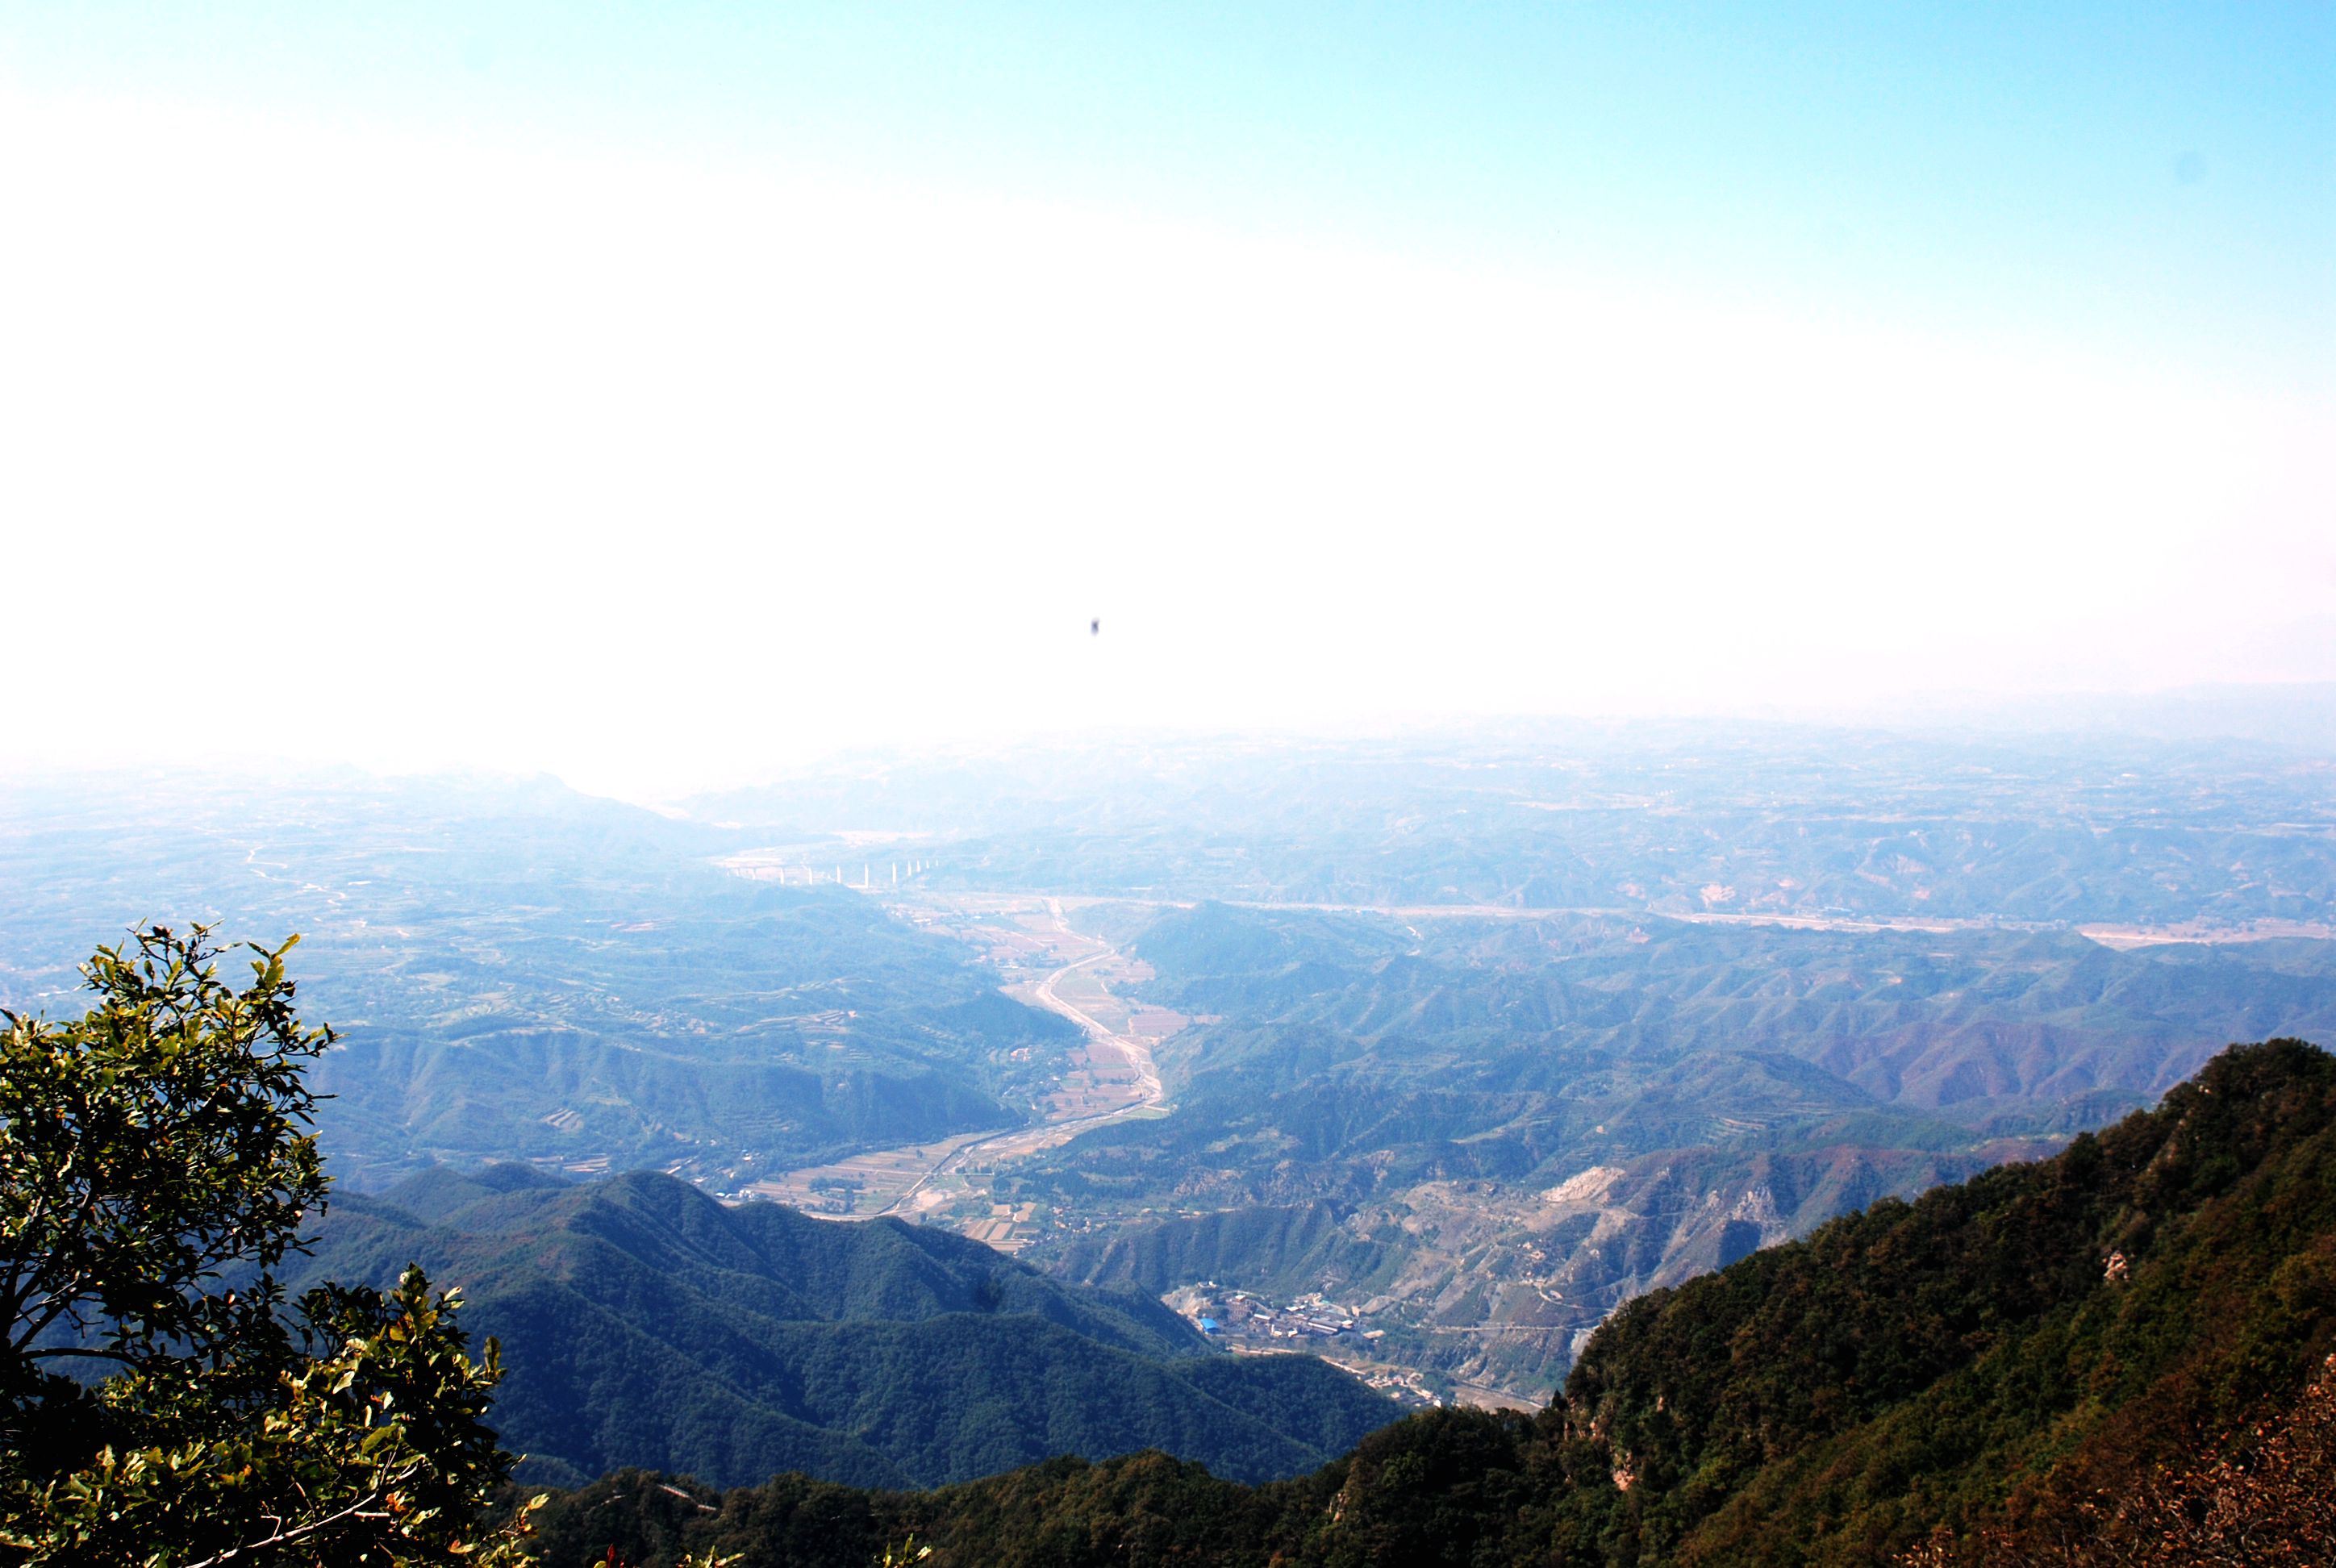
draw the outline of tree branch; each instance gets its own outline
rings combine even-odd
[[[36,1314],[20,1316],[15,1323],[20,1331],[11,1339],[9,1349],[19,1354],[38,1354],[29,1349],[41,1334],[75,1305],[76,1297],[59,1294],[51,1296],[44,1310]],[[83,1325],[83,1320],[77,1315],[74,1320],[77,1326]]]
[[[280,1529],[269,1537],[231,1547],[209,1558],[187,1564],[184,1568],[212,1568],[241,1554],[294,1543],[350,1519],[386,1519],[391,1515],[379,1512],[366,1513],[368,1506],[378,1500],[378,1494],[371,1494],[333,1514],[287,1531]]]
[[[62,1347],[35,1349],[26,1352],[26,1359],[39,1359],[61,1357],[73,1357],[112,1359],[126,1365],[135,1364],[137,1359],[115,1350],[73,1347]]]

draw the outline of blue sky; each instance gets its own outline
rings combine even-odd
[[[2336,674],[2336,7],[694,5],[0,5],[0,419],[20,444],[1,475],[0,578],[34,584],[24,641],[61,652],[24,683],[32,761],[92,761],[119,743],[75,724],[86,681],[138,679],[140,649],[78,644],[73,589],[103,558],[121,613],[167,623],[193,591],[322,617],[331,656],[281,663],[288,755],[389,765],[539,767],[636,795],[744,777],[838,746],[1092,726],[1365,726],[1473,714],[1884,710],[1913,694],[2129,690]],[[286,632],[272,617],[226,615],[198,634],[220,667],[275,660]]]
[[[774,158],[848,173],[1181,214],[1263,230],[1678,278],[1701,288],[1884,315],[1918,314],[1971,330],[2063,333],[2077,340],[2329,391],[2336,352],[2336,9],[2324,5],[117,5],[15,6],[4,29],[15,80],[37,88],[213,100],[335,120],[447,125],[742,160]]]

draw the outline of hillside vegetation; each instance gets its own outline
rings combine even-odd
[[[2301,1396],[2336,1339],[2336,1060],[2307,1044],[2281,1040],[2227,1051],[2162,1102],[2043,1161],[1999,1168],[1908,1203],[1891,1200],[1623,1309],[1593,1336],[1558,1399],[1534,1417],[1439,1409],[1382,1430],[1310,1477],[1248,1488],[1155,1454],[1096,1465],[1065,1460],[931,1494],[857,1493],[791,1476],[727,1495],[659,1492],[638,1474],[609,1477],[548,1511],[547,1562],[617,1551],[636,1563],[665,1562],[680,1545],[744,1552],[749,1563],[859,1564],[912,1529],[940,1564],[1210,1563],[1855,1564],[1916,1556],[1926,1563],[2184,1561],[2142,1517],[2218,1452],[2242,1475],[2258,1448],[2286,1457],[2330,1427]],[[2288,1534],[2328,1528],[2326,1494],[2283,1503]]]
[[[2231,1036],[2322,1037],[2336,1026],[2336,942],[2167,945],[2114,951],[2072,932],[1776,930],[1622,916],[1435,920],[1209,904],[1159,911],[1137,930],[1133,950],[1155,969],[1144,999],[1203,1019],[1161,1047],[1174,1114],[1095,1132],[1013,1174],[1000,1195],[1111,1222],[1043,1241],[1025,1255],[1075,1280],[1136,1282],[1157,1291],[1209,1279],[1283,1298],[1319,1290],[1364,1313],[1384,1355],[1544,1398],[1565,1373],[1579,1339],[1618,1302],[1812,1231],[1837,1214],[2050,1151],[2068,1133],[2112,1121],[2182,1081]]]
[[[1062,1285],[972,1241],[888,1220],[850,1224],[815,1221],[775,1203],[725,1208],[686,1183],[647,1172],[572,1186],[512,1165],[466,1177],[441,1169],[416,1175],[378,1198],[336,1198],[313,1251],[287,1278],[393,1282],[411,1261],[464,1288],[466,1329],[499,1338],[507,1352],[494,1417],[505,1447],[528,1456],[521,1478],[573,1485],[624,1465],[653,1466],[735,1485],[787,1470],[869,1485],[930,1485],[977,1477],[1065,1453],[1104,1457],[1154,1446],[1205,1462],[1214,1472],[1257,1480],[1311,1471],[1398,1412],[1347,1374],[1309,1357],[1237,1359],[1219,1352],[1150,1296]]]

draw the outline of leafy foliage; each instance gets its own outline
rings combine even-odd
[[[479,1508],[511,1464],[483,1423],[497,1369],[493,1348],[474,1362],[452,1319],[457,1297],[433,1293],[420,1270],[409,1270],[396,1291],[318,1290],[301,1304],[307,1347],[323,1354],[245,1353],[224,1380],[182,1367],[147,1368],[107,1381],[96,1397],[122,1436],[63,1474],[24,1477],[7,1497],[7,1543],[34,1562],[116,1562],[180,1565],[273,1548],[319,1560],[396,1563],[451,1561],[474,1550]]]
[[[86,972],[98,1001],[83,1018],[59,1025],[9,1015],[0,1049],[0,1278],[6,1289],[7,1338],[0,1364],[0,1561],[190,1567],[261,1553],[275,1561],[387,1563],[515,1560],[525,1514],[480,1557],[480,1507],[511,1466],[483,1421],[499,1369],[493,1343],[475,1360],[453,1315],[458,1301],[408,1268],[392,1291],[321,1285],[304,1295],[288,1327],[274,1269],[302,1245],[297,1227],[326,1197],[303,1067],[333,1037],[298,1023],[283,948],[256,950],[251,984],[238,991],[218,978],[207,934],[156,927],[94,957]],[[111,1375],[76,1380],[57,1365],[102,1366]]]
[[[0,1056],[0,1293],[10,1328],[0,1396],[28,1414],[71,1397],[44,1365],[85,1357],[143,1368],[173,1353],[196,1355],[266,1330],[271,1305],[261,1294],[205,1293],[223,1265],[248,1258],[266,1270],[281,1261],[305,1213],[322,1203],[326,1184],[314,1137],[302,1131],[315,1109],[302,1070],[332,1037],[297,1024],[281,950],[258,954],[253,986],[238,994],[213,975],[201,930],[186,941],[161,927],[138,935],[134,955],[121,948],[98,951],[87,972],[100,1002],[82,1019],[59,1027],[6,1013]]]

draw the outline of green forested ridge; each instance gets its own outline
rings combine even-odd
[[[465,1324],[509,1348],[494,1417],[506,1446],[530,1457],[522,1476],[570,1484],[623,1465],[647,1465],[733,1485],[791,1470],[866,1485],[934,1485],[988,1474],[1066,1452],[1103,1457],[1155,1446],[1205,1461],[1217,1472],[1260,1479],[1310,1470],[1396,1414],[1393,1405],[1345,1374],[1310,1358],[1234,1359],[1219,1353],[1151,1296],[1061,1284],[975,1242],[894,1222],[822,1222],[774,1203],[725,1208],[685,1183],[648,1172],[574,1185],[508,1165],[469,1175],[433,1169],[375,1197],[338,1197],[288,1278],[391,1279],[413,1259],[466,1290]]]
[[[1280,1297],[1320,1290],[1368,1315],[1382,1353],[1457,1378],[1541,1397],[1564,1375],[1578,1341],[1616,1302],[1810,1231],[1836,1214],[2038,1154],[2150,1101],[2195,1070],[2229,1036],[2324,1037],[2336,1024],[2336,942],[2172,943],[2116,951],[2070,931],[1786,931],[1612,914],[1462,920],[1206,904],[1150,912],[1130,941],[1153,969],[1142,998],[1199,1019],[1158,1049],[1174,1113],[1097,1130],[1017,1169],[1006,1195],[1090,1222],[1039,1240],[1023,1256],[1070,1278],[1170,1288],[1209,1279]]]
[[[2297,1041],[2230,1049],[2163,1102],[2040,1163],[2003,1167],[1908,1203],[1888,1201],[1677,1289],[1654,1291],[1618,1313],[1591,1340],[1560,1398],[1534,1417],[1442,1409],[1385,1428],[1313,1476],[1247,1488],[1154,1454],[1095,1465],[1062,1461],[930,1494],[857,1493],[784,1476],[762,1489],[676,1499],[633,1475],[610,1477],[549,1510],[547,1562],[618,1549],[646,1563],[682,1544],[746,1553],[749,1563],[857,1563],[912,1529],[941,1565],[1173,1562],[1212,1563],[1864,1563],[1921,1550],[1929,1561],[2002,1561],[2065,1548],[2086,1563],[2104,1510],[2150,1494],[2156,1471],[2223,1447],[2245,1456],[2251,1423],[2291,1406],[2336,1340],[2336,1059]]]

